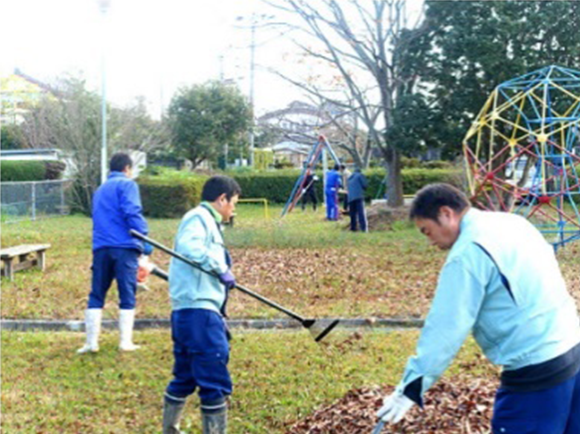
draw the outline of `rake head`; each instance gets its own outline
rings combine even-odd
[[[327,325],[326,326],[319,321],[310,319],[302,322],[303,326],[308,329],[311,334],[316,342],[319,343],[338,325],[339,321],[338,319],[334,320]]]

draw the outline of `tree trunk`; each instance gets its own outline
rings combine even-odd
[[[396,149],[389,148],[387,151],[388,155],[386,156],[387,170],[387,193],[388,197],[387,202],[388,206],[393,207],[398,207],[403,206],[404,202],[401,172],[401,167],[400,154]]]

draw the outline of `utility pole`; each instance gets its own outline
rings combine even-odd
[[[102,13],[102,30],[103,34],[102,43],[102,78],[101,91],[102,95],[101,108],[102,125],[101,164],[101,184],[105,183],[107,179],[107,118],[106,95],[106,45],[105,41],[107,40],[106,29],[106,17],[108,9],[109,9],[111,0],[96,0]]]
[[[255,66],[255,50],[256,46],[255,42],[256,20],[256,16],[253,12],[252,16],[251,29],[251,43],[250,50],[251,48],[250,59],[250,105],[252,112],[252,122],[250,126],[249,134],[250,156],[250,165],[253,169],[254,165],[254,98],[254,88]]]

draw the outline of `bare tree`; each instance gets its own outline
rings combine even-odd
[[[280,11],[291,14],[298,19],[296,24],[290,24],[294,41],[309,58],[318,60],[330,66],[339,73],[349,99],[337,97],[314,81],[307,81],[278,72],[280,76],[299,87],[314,97],[323,99],[345,110],[354,112],[368,130],[368,137],[380,150],[384,158],[388,174],[388,202],[390,206],[400,206],[404,203],[401,175],[400,148],[389,140],[388,129],[394,126],[394,112],[398,100],[407,92],[412,92],[415,79],[405,67],[403,54],[408,45],[423,29],[418,27],[420,17],[412,29],[407,26],[406,0],[279,0],[275,1],[263,0],[270,6]],[[314,48],[312,42],[319,43]]]
[[[82,79],[73,77],[61,80],[55,87],[56,92],[48,95],[37,104],[25,115],[22,127],[29,145],[33,148],[58,148],[65,152],[68,160],[73,164],[74,184],[72,191],[73,208],[87,213],[91,212],[93,192],[98,188],[100,180],[101,118],[101,98],[98,94],[88,91]],[[132,107],[123,109],[108,108],[108,155],[121,150],[152,150],[166,140],[159,122],[151,120],[144,107],[143,101]]]

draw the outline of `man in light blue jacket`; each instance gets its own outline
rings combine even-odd
[[[501,385],[496,395],[492,424],[493,434],[580,434],[580,326],[576,306],[565,285],[553,249],[534,226],[523,217],[507,213],[485,212],[470,208],[466,197],[454,187],[444,184],[433,184],[419,191],[411,207],[410,216],[420,231],[436,246],[450,251],[440,275],[437,290],[418,343],[416,355],[409,360],[401,381],[393,394],[387,397],[377,415],[385,422],[397,423],[414,404],[421,406],[423,394],[442,374],[451,362],[470,331],[491,363],[502,366]]]
[[[226,398],[232,393],[232,384],[227,366],[229,358],[228,334],[224,320],[228,291],[235,286],[235,279],[231,271],[231,258],[225,247],[221,229],[221,222],[230,220],[242,189],[233,179],[223,176],[214,176],[205,183],[202,193],[202,203],[183,217],[176,236],[174,250],[180,254],[197,263],[213,276],[194,268],[181,260],[172,258],[169,270],[169,291],[173,310],[171,319],[174,350],[173,380],[169,384],[164,395],[163,434],[178,434],[180,420],[187,397],[197,389],[201,404],[203,433],[221,434],[226,432],[227,418],[227,407]]]

